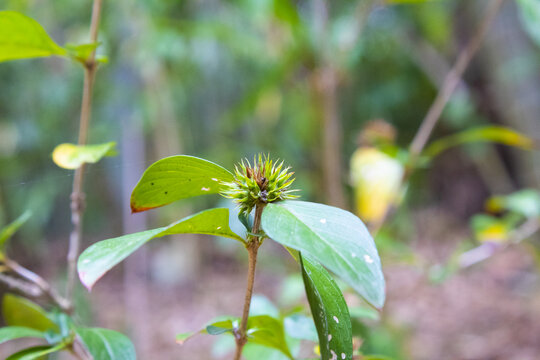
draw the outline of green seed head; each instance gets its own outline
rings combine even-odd
[[[267,157],[260,154],[254,158],[252,166],[246,158],[235,166],[235,179],[231,182],[222,182],[223,190],[219,193],[224,197],[232,199],[240,206],[240,213],[249,214],[256,205],[274,202],[289,199],[294,199],[299,197],[293,193],[299,190],[289,189],[294,180],[293,176],[294,172],[289,172],[290,167],[283,168],[283,161],[278,161],[274,162]]]

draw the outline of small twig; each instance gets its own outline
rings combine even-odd
[[[35,285],[14,277],[8,275],[0,272],[0,283],[2,283],[8,287],[8,289],[15,291],[21,294],[30,298],[37,298],[42,297],[43,293],[41,289]]]
[[[84,211],[84,199],[83,184],[85,167],[83,163],[75,172],[71,197],[71,220],[73,229],[70,235],[69,248],[67,258],[68,267],[67,271],[66,298],[70,303],[72,302],[76,276],[76,262],[79,254],[82,235],[82,219]],[[78,145],[85,145],[87,141],[88,130],[91,113],[92,93],[97,66],[95,58],[95,51],[93,51],[85,64],[85,68],[79,132]],[[92,43],[97,42],[99,25],[102,6],[102,0],[94,0],[91,20],[90,35],[90,39]]]
[[[504,0],[492,0],[486,14],[473,38],[460,53],[454,65],[445,78],[443,85],[425,117],[421,125],[410,146],[410,151],[413,156],[417,156],[421,153],[427,142],[446,105],[450,99],[457,86],[460,84],[461,78],[468,66],[471,60],[478,50],[483,40],[494,20]]]
[[[509,239],[510,243],[519,243],[527,239],[540,230],[540,218],[531,218],[526,221],[511,233]]]
[[[247,341],[247,326],[251,301],[253,292],[254,281],[258,250],[261,243],[259,236],[253,235],[248,235],[248,241],[246,247],[248,251],[249,260],[247,285],[242,317],[239,328],[235,333],[236,349],[234,360],[240,360],[243,348]],[[260,230],[261,217],[265,204],[258,204],[256,207],[253,227],[251,233],[258,234]]]
[[[22,291],[22,288],[17,289],[30,297],[34,298],[45,297],[62,310],[66,312],[69,308],[69,301],[60,296],[53,287],[51,287],[49,283],[39,275],[24,267],[15,261],[5,257],[3,261],[5,266],[11,271],[26,281],[24,286],[27,287],[26,291]],[[21,286],[23,282],[13,277],[12,280],[19,281]]]

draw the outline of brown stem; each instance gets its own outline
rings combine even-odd
[[[419,155],[425,146],[446,105],[460,82],[462,75],[467,68],[471,60],[479,48],[483,40],[495,18],[504,0],[492,0],[480,25],[474,36],[464,49],[460,53],[454,65],[445,78],[443,85],[425,117],[421,125],[410,146],[410,151],[413,156]]]
[[[67,272],[66,298],[70,303],[72,302],[76,276],[76,262],[79,254],[82,235],[82,221],[84,210],[84,194],[83,190],[84,170],[84,164],[75,170],[71,198],[71,220],[73,229],[70,235],[69,248],[67,258],[68,267]],[[78,145],[85,145],[87,141],[89,123],[91,115],[91,108],[93,87],[97,65],[95,59],[95,51],[91,53],[84,66],[84,78],[82,102],[81,106],[80,123],[78,141]],[[92,43],[97,42],[99,24],[102,6],[102,0],[94,0],[91,20],[90,35],[90,39]]]
[[[247,241],[246,249],[248,250],[248,258],[249,260],[247,285],[245,297],[242,317],[239,329],[235,332],[236,350],[234,360],[240,360],[243,348],[247,341],[247,326],[251,301],[253,292],[254,281],[258,250],[261,244],[259,236],[255,235],[249,235]],[[260,230],[260,225],[262,212],[266,204],[258,204],[255,211],[254,223],[252,230],[252,234],[258,234]]]
[[[19,264],[13,260],[6,258],[3,261],[6,268],[16,274],[25,281],[16,278],[12,278],[3,274],[1,281],[5,283],[12,288],[19,291],[24,295],[33,298],[45,297],[60,308],[65,311],[69,308],[69,302],[58,294],[50,285],[47,281],[37,274]]]

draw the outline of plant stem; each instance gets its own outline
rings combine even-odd
[[[34,285],[39,291],[32,290],[30,293],[23,291],[25,295],[35,298],[44,296],[53,303],[57,305],[61,310],[66,311],[68,310],[70,305],[68,301],[60,296],[50,284],[39,275],[24,267],[15,261],[5,257],[4,263],[7,268],[28,282],[27,285],[27,290],[31,290]],[[17,288],[22,291],[25,288]]]
[[[69,309],[71,312],[76,273],[76,262],[79,254],[82,235],[82,221],[84,210],[84,194],[83,190],[84,170],[84,164],[75,170],[71,200],[71,220],[73,227],[70,237],[67,259],[68,266],[67,273],[66,298],[70,304]],[[95,51],[93,51],[84,65],[84,79],[78,141],[78,145],[85,145],[87,141],[88,130],[91,113],[92,93],[97,65],[95,59]],[[91,20],[90,35],[90,39],[92,43],[97,42],[99,24],[102,6],[102,0],[94,0]]]
[[[422,122],[420,127],[413,140],[410,147],[410,151],[413,156],[417,156],[421,153],[427,142],[445,107],[461,80],[461,78],[473,57],[476,53],[502,5],[505,0],[492,0],[482,21],[472,39],[460,53],[453,67],[446,76],[442,86],[436,98]]]
[[[248,251],[248,258],[249,260],[247,285],[245,297],[242,317],[239,329],[235,332],[236,350],[234,360],[240,360],[243,348],[247,341],[247,322],[248,322],[250,306],[253,292],[254,281],[258,250],[261,244],[260,241],[259,236],[255,235],[249,235],[247,241],[246,248]],[[262,212],[266,204],[258,204],[256,207],[253,227],[251,232],[254,234],[258,234],[260,230],[260,225]]]

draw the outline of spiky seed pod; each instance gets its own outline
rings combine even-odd
[[[233,182],[222,182],[223,190],[219,193],[224,197],[232,199],[239,205],[241,213],[249,214],[257,204],[269,203],[289,199],[294,199],[299,197],[293,193],[299,190],[289,189],[294,180],[293,176],[294,172],[289,172],[290,167],[284,167],[283,161],[273,161],[266,155],[259,154],[253,158],[253,165],[246,159],[242,160],[239,164],[235,165],[235,178]]]

